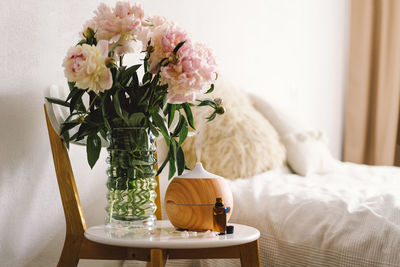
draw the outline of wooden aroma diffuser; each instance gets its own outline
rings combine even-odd
[[[166,211],[170,221],[176,228],[194,231],[203,231],[212,229],[213,221],[213,209],[217,197],[221,197],[224,204],[227,209],[227,222],[232,214],[233,204],[233,199],[231,190],[225,180],[221,177],[208,172],[203,167],[199,161],[193,170],[181,176],[175,177],[170,183],[167,189],[165,197],[165,203]]]

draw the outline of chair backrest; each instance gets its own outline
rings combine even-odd
[[[86,224],[80,201],[79,196],[74,177],[67,149],[64,142],[52,125],[46,105],[44,105],[44,108],[49,137],[57,179],[66,221],[66,229],[67,233],[75,235],[83,235],[86,229]],[[157,196],[156,201],[157,209],[155,214],[158,220],[161,220],[161,208],[159,180],[159,176],[156,177],[157,185],[156,189]]]
[[[67,233],[74,234],[83,234],[86,229],[86,224],[83,213],[71,165],[67,150],[65,144],[53,127],[47,111],[46,104],[44,108],[49,137],[57,179],[60,193],[65,216]]]

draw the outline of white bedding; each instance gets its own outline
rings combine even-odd
[[[400,266],[400,168],[393,167],[369,166],[336,161],[334,171],[324,175],[315,174],[305,177],[293,174],[287,169],[271,171],[246,179],[240,179],[229,182],[234,196],[234,209],[230,222],[252,225],[261,231],[260,246],[261,266],[333,266]],[[240,266],[240,260],[218,260],[174,261],[170,260],[166,266]],[[138,266],[131,261],[127,266]]]
[[[230,182],[234,197],[234,209],[231,221],[250,225],[259,229],[262,234],[260,242],[262,266],[400,266],[400,168],[392,167],[375,167],[348,163],[336,162],[336,170],[324,175],[315,174],[305,177],[292,174],[287,170],[270,171],[248,179],[235,180]]]

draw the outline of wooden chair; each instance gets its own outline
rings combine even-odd
[[[115,246],[97,243],[89,240],[85,238],[84,234],[87,228],[73,174],[67,150],[65,144],[52,125],[46,106],[44,104],[44,109],[56,173],[58,183],[65,216],[66,226],[66,235],[63,249],[57,266],[62,267],[68,267],[77,266],[80,259],[126,260],[136,260],[147,261],[149,266],[164,266],[167,259],[201,259],[224,258],[240,258],[242,266],[249,266],[247,267],[259,266],[259,255],[258,240],[246,244],[226,247],[201,249],[168,249],[146,248],[135,248]],[[157,207],[156,216],[158,220],[161,220],[161,210],[159,185],[156,189],[157,195],[156,203]],[[156,177],[157,183],[159,184],[158,177]]]

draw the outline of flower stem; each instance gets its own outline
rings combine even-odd
[[[88,108],[85,112],[84,114],[79,115],[80,122],[82,123],[84,119],[85,116],[89,113],[90,109],[93,105],[98,95],[96,95],[91,102]]]
[[[86,111],[86,115],[88,113],[90,109],[93,105],[98,95],[96,95],[91,102],[87,110]]]

